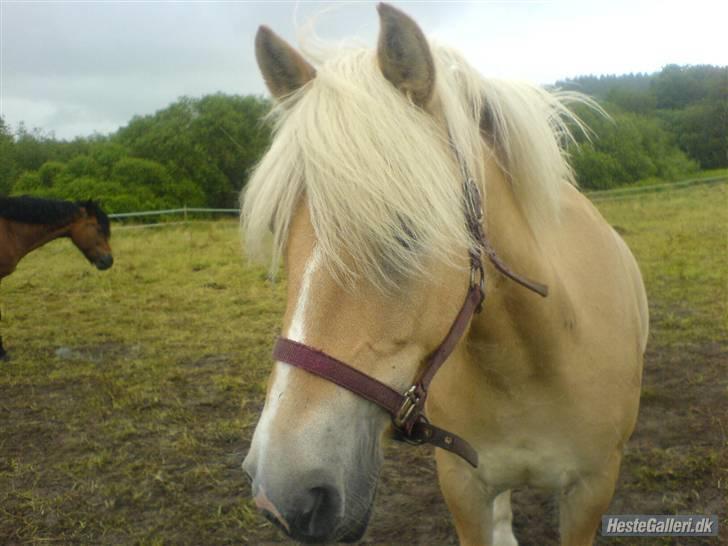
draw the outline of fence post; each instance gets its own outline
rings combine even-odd
[[[184,218],[185,226],[187,226],[188,222],[187,207],[186,203],[184,206]]]

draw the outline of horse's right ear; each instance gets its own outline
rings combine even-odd
[[[255,41],[256,59],[264,79],[269,90],[276,99],[282,99],[296,91],[315,77],[316,71],[296,50],[266,26],[261,26],[258,30]]]

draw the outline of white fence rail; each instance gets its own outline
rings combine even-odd
[[[690,179],[676,182],[645,186],[629,187],[623,187],[606,190],[600,190],[583,192],[593,201],[599,201],[618,200],[638,197],[643,194],[677,190],[692,187],[698,185],[710,185],[720,183],[728,182],[728,176],[723,175],[714,177]]]
[[[637,197],[644,194],[683,189],[697,185],[723,183],[728,182],[728,176],[719,176],[715,177],[685,180],[677,182],[648,186],[616,188],[615,189],[583,192],[593,201],[619,200]],[[117,220],[147,218],[183,215],[184,220],[177,221],[150,223],[119,226],[114,229],[137,229],[181,225],[188,223],[188,214],[199,213],[233,215],[239,215],[240,210],[236,208],[184,208],[109,214],[109,218]]]
[[[216,213],[239,214],[239,209],[227,208],[189,208],[185,207],[183,208],[158,210],[154,211],[146,211],[110,214],[109,213],[109,218],[114,219],[135,218],[182,214],[186,217],[188,213]]]
[[[182,216],[183,220],[148,223],[142,223],[121,225],[113,227],[115,231],[122,230],[131,230],[186,225],[190,221],[188,214],[196,213],[215,214],[233,215],[237,216],[240,212],[239,209],[229,208],[203,208],[183,207],[183,208],[133,212],[124,213],[108,214],[109,218],[113,220],[129,220],[169,216]]]

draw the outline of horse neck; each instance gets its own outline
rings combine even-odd
[[[71,223],[63,226],[53,226],[42,224],[31,224],[19,222],[11,222],[11,230],[14,236],[15,241],[18,254],[18,260],[30,252],[46,244],[51,241],[61,237],[69,236]]]

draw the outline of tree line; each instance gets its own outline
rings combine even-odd
[[[0,117],[0,194],[27,195],[67,199],[100,199],[109,213],[182,207],[236,207],[239,193],[247,179],[247,174],[270,143],[270,129],[261,121],[269,109],[268,101],[259,97],[216,94],[197,98],[184,97],[152,115],[134,117],[128,124],[112,134],[59,140],[39,129],[29,130],[22,124],[13,132]]]
[[[0,195],[30,195],[68,199],[100,199],[111,213],[177,207],[234,207],[251,169],[270,144],[270,128],[261,121],[271,105],[261,97],[217,94],[196,98],[183,97],[153,115],[137,116],[113,134],[60,140],[40,129],[29,130],[22,124],[13,129],[0,116]],[[578,113],[593,130],[593,138],[579,137],[579,145],[568,149],[580,185],[587,189],[600,189],[630,184],[647,178],[670,180],[704,169],[728,167],[728,67],[672,65],[655,74],[633,74],[622,76],[586,76],[556,83],[556,87],[581,91],[595,97],[611,116],[609,120],[588,109],[577,106]]]
[[[691,174],[700,169],[728,168],[728,67],[668,65],[656,74],[632,74],[620,76],[588,76],[557,82],[556,86],[564,89],[577,90],[596,98],[611,116],[611,121],[582,107],[575,108],[595,134],[590,140],[583,136],[579,137],[579,146],[569,150],[579,184],[584,188],[603,189],[629,184],[644,179],[674,180]]]

